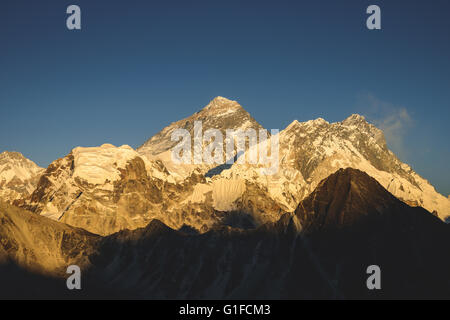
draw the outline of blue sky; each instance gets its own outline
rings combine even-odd
[[[16,150],[43,166],[68,153],[75,146],[93,146],[108,142],[116,145],[127,144],[136,147],[171,122],[188,116],[201,108],[217,95],[237,100],[266,128],[283,128],[295,119],[301,121],[322,117],[331,122],[341,121],[353,113],[363,114],[388,132],[388,144],[399,156],[446,195],[450,193],[449,147],[450,79],[450,2],[445,0],[425,1],[382,1],[376,0],[316,1],[234,1],[106,1],[102,0],[44,1],[5,0],[0,5],[0,150]],[[382,31],[370,31],[365,27],[366,9],[369,4],[378,4],[382,11]],[[66,7],[72,4],[80,5],[82,12],[82,31],[69,31],[66,27]]]

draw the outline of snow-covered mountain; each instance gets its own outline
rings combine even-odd
[[[241,180],[241,188],[237,187],[234,180],[208,180],[200,171],[195,170],[187,177],[181,181],[177,181],[160,160],[147,160],[129,146],[116,147],[107,143],[98,147],[85,148],[79,147],[74,149],[66,156],[53,162],[43,173],[35,190],[29,197],[15,201],[16,205],[46,217],[102,235],[108,235],[123,229],[134,229],[146,226],[152,219],[158,219],[174,229],[179,229],[185,226],[203,231],[209,230],[213,226],[228,218],[223,212],[234,209],[228,205],[241,195],[245,184]],[[254,208],[262,207],[263,200],[260,205]]]
[[[87,296],[157,298],[255,298],[376,298],[380,296],[361,285],[362,266],[373,264],[383,265],[392,277],[382,293],[384,298],[450,297],[448,270],[450,263],[446,249],[449,239],[449,226],[430,213],[434,213],[443,220],[450,215],[450,199],[439,194],[432,185],[399,160],[388,148],[382,131],[369,123],[361,115],[353,115],[341,122],[329,123],[323,119],[302,122],[294,121],[276,136],[280,141],[278,171],[272,175],[262,175],[262,165],[250,164],[216,165],[172,164],[170,153],[176,142],[171,141],[171,133],[180,126],[192,133],[192,122],[202,119],[203,129],[261,129],[260,125],[236,102],[218,97],[196,114],[167,127],[137,150],[125,145],[118,148],[108,143],[98,147],[78,147],[43,170],[16,152],[0,154],[0,284],[0,296],[11,297],[10,287],[18,288],[18,296],[30,293],[30,288],[40,288],[35,296],[69,294],[63,282],[67,265],[76,264],[82,268],[84,283],[82,294]]]
[[[239,103],[219,96],[215,98],[207,105],[202,109],[187,118],[174,122],[149,139],[141,146],[136,150],[140,153],[149,157],[158,155],[171,149],[179,142],[171,141],[171,135],[174,130],[179,129],[187,129],[193,138],[194,134],[194,121],[201,121],[203,126],[203,131],[210,129],[219,129],[225,135],[225,129],[243,129],[252,128],[257,130],[263,127],[245,111]]]
[[[278,173],[273,176],[262,176],[258,174],[259,170],[256,166],[235,164],[228,172],[224,171],[222,175],[238,177],[257,183],[267,189],[269,195],[279,203],[288,212],[294,209],[300,201],[315,189],[319,182],[341,168],[354,168],[364,171],[375,179],[396,197],[413,206],[420,206],[437,215],[443,220],[450,215],[450,203],[449,199],[439,194],[431,184],[414,172],[410,166],[400,161],[388,148],[382,131],[366,121],[364,117],[355,114],[341,122],[329,123],[321,118],[305,122],[294,121],[279,134],[280,146],[280,164]]]
[[[16,202],[16,204],[38,214],[79,227],[98,234],[109,234],[125,228],[137,228],[145,225],[156,216],[149,216],[152,212],[159,211],[164,204],[162,191],[165,184],[175,185],[173,179],[161,163],[156,161],[151,162],[145,158],[141,157],[134,149],[126,145],[119,147],[107,144],[97,147],[85,148],[79,147],[74,149],[66,156],[53,162],[43,174],[34,192],[27,198]],[[165,197],[170,195],[170,188],[166,189]]]
[[[341,122],[333,123],[320,119],[303,122],[294,121],[279,134],[279,168],[275,175],[263,175],[260,170],[260,165],[238,164],[219,166],[211,170],[213,165],[174,164],[170,156],[172,147],[178,142],[171,141],[171,131],[183,127],[193,134],[193,122],[201,119],[204,131],[215,127],[223,132],[228,129],[262,128],[238,103],[218,96],[204,108],[190,117],[172,124],[150,139],[136,151],[128,146],[116,147],[108,144],[93,148],[76,148],[64,158],[54,161],[43,173],[32,194],[16,200],[15,204],[31,211],[101,235],[107,235],[123,229],[134,229],[145,226],[153,219],[158,219],[173,229],[188,227],[204,232],[220,224],[253,227],[278,220],[282,214],[294,212],[301,200],[305,199],[318,185],[322,180],[340,169],[349,167],[359,169],[370,175],[395,196],[410,205],[423,207],[429,211],[437,213],[443,221],[450,213],[450,200],[436,192],[429,182],[422,178],[407,165],[401,162],[388,148],[382,132],[359,115],[353,115]]]
[[[244,180],[246,185],[256,186],[261,196],[274,201],[275,212],[281,209],[291,213],[301,200],[311,193],[320,181],[341,168],[356,168],[368,173],[394,195],[410,205],[423,207],[443,219],[450,215],[450,200],[439,194],[431,184],[414,172],[410,166],[400,161],[388,148],[382,131],[366,121],[365,117],[355,114],[341,122],[329,123],[321,118],[305,122],[293,121],[289,126],[279,133],[280,149],[280,163],[278,172],[274,175],[261,175],[259,165],[236,164],[219,172],[212,180],[228,181],[229,186],[245,195],[245,189],[233,184],[242,184]],[[203,120],[206,128],[217,128],[221,130],[250,127],[257,129],[262,128],[237,102],[221,97],[217,97],[198,113],[186,119],[174,123],[164,129],[137,150],[149,158],[158,157],[173,174],[181,176],[201,166],[189,165],[173,165],[170,156],[170,148],[174,145],[169,136],[176,128],[188,128],[191,133],[193,120]],[[195,199],[202,199],[201,191],[210,192],[212,187],[197,186]],[[226,205],[241,209],[240,205],[242,198],[234,193],[236,198]],[[269,216],[277,213],[265,212]]]
[[[10,152],[6,151],[0,154],[0,199],[7,202],[13,202],[13,201],[30,195],[34,190],[37,184],[40,175],[45,170],[26,158],[19,152]]]
[[[246,111],[245,111],[239,103],[219,96],[210,101],[203,109],[184,119],[175,122],[166,127],[148,140],[136,150],[142,155],[151,160],[156,159],[161,160],[168,169],[176,176],[180,176],[184,178],[190,174],[196,169],[206,172],[215,166],[211,165],[193,165],[186,164],[182,166],[175,165],[172,160],[171,153],[172,148],[180,142],[171,140],[171,136],[175,129],[186,129],[190,134],[194,138],[194,125],[195,121],[201,121],[203,133],[210,129],[219,129],[223,136],[226,144],[226,129],[235,130],[241,129],[245,130],[249,128],[255,129],[257,131],[264,128]]]

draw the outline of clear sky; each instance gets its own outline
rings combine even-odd
[[[341,121],[353,113],[363,114],[386,131],[389,145],[399,156],[446,195],[450,193],[449,147],[450,81],[450,1],[379,0],[249,1],[141,0],[88,0],[56,1],[3,0],[0,4],[0,150],[17,150],[43,167],[68,153],[75,146],[96,146],[107,142],[117,145],[127,144],[137,147],[165,126],[197,111],[218,95],[237,100],[265,127],[282,129],[295,119],[303,121],[322,117],[330,122]],[[382,13],[382,31],[369,31],[366,27],[366,8],[371,4],[380,5]],[[82,31],[69,31],[66,27],[66,8],[72,4],[80,5],[82,13]]]

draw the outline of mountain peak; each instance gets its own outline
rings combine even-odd
[[[0,159],[5,159],[5,158],[9,159],[22,160],[26,160],[26,158],[20,152],[12,151],[5,151],[1,153],[0,154]]]
[[[208,104],[204,109],[205,110],[226,109],[233,109],[242,108],[237,101],[232,100],[225,98],[221,96],[218,96],[211,100]]]
[[[292,121],[288,126],[284,129],[285,131],[294,130],[298,128],[307,127],[316,127],[324,125],[329,125],[329,122],[328,122],[322,118],[317,118],[317,119],[304,122],[300,122],[297,120]]]
[[[349,168],[344,169],[340,169],[325,179],[321,181],[315,191],[299,204],[296,213],[301,221],[302,225],[311,230],[318,229],[325,227],[335,227],[348,225],[353,223],[365,216],[374,214],[379,215],[385,213],[386,208],[401,208],[406,205],[396,198],[384,188],[373,178],[366,173],[357,169]]]
[[[80,178],[93,184],[98,184],[100,185],[106,183],[105,181],[116,181],[120,179],[120,172],[119,168],[124,169],[131,160],[139,157],[139,154],[133,149],[127,145],[119,147],[107,143],[97,147],[78,147],[73,149],[71,153],[74,159],[74,169],[73,176]]]
[[[5,152],[0,153],[0,165],[8,164],[8,162],[11,166],[14,162],[16,166],[17,165],[23,166],[31,168],[36,171],[38,171],[42,169],[32,161],[24,156],[22,153],[14,151],[3,151]],[[0,168],[0,175],[1,173],[4,168]]]
[[[324,119],[320,117],[314,120],[307,121],[306,124],[319,125],[329,124],[329,122]]]
[[[298,127],[302,124],[297,120],[296,119],[290,123],[284,130],[290,130],[294,128]]]
[[[212,101],[223,102],[236,102],[236,101],[220,96],[215,97]]]
[[[343,121],[343,124],[348,125],[353,125],[361,123],[367,123],[367,122],[364,116],[357,114],[353,114]]]
[[[323,188],[332,190],[337,191],[342,188],[334,188],[334,184],[341,184],[341,187],[349,192],[355,192],[361,197],[365,197],[372,193],[376,191],[379,192],[389,194],[393,198],[388,191],[383,188],[375,179],[371,177],[365,172],[354,168],[349,167],[347,168],[342,168],[336,171],[336,172],[320,182],[317,190],[324,191]],[[328,187],[333,184],[333,189]],[[331,194],[328,191],[327,194]]]
[[[29,195],[34,189],[37,183],[38,178],[44,169],[41,168],[32,161],[28,159],[18,152],[12,152],[6,151],[0,154],[0,198],[5,201],[13,203],[13,201]]]
[[[219,96],[209,102],[204,108],[188,117],[175,122],[166,127],[158,133],[146,141],[142,146],[137,149],[139,153],[152,158],[152,157],[167,151],[174,147],[178,142],[171,140],[171,134],[175,129],[182,128],[190,132],[193,137],[194,125],[195,121],[202,121],[203,132],[209,129],[220,129],[225,135],[225,130],[230,129],[235,130],[240,129],[245,130],[249,128],[257,130],[263,128],[238,102]]]

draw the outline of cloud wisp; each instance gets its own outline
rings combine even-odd
[[[364,114],[369,121],[382,130],[385,136],[387,143],[397,156],[403,160],[407,160],[409,153],[409,148],[405,143],[405,139],[408,133],[414,127],[414,121],[411,115],[408,111],[406,107],[393,104],[379,99],[375,96],[371,94],[358,96],[358,101],[359,109],[364,111]]]

